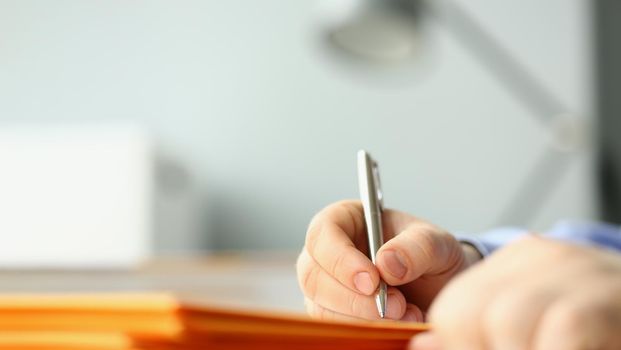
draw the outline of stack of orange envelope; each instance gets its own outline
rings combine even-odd
[[[146,293],[144,294],[0,295],[0,349],[67,349],[71,350],[94,349],[108,350],[127,349],[330,349],[403,349],[412,336],[428,329],[425,324],[391,322],[387,321],[350,323],[317,321],[301,315],[232,309],[186,304],[170,294]]]

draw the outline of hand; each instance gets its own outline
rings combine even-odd
[[[414,337],[410,349],[510,349],[621,349],[621,255],[593,248],[575,246],[530,235],[525,238],[502,249],[481,263],[456,278],[439,294],[430,311],[433,332]]]
[[[343,201],[332,204],[321,211],[312,219],[307,233],[305,245],[298,259],[297,268],[298,280],[305,297],[306,309],[311,316],[323,319],[379,319],[374,297],[381,276],[388,285],[397,287],[388,287],[387,318],[397,320],[422,321],[429,305],[441,288],[456,274],[478,259],[478,254],[473,248],[459,244],[453,236],[439,228],[407,214],[392,210],[385,210],[383,214],[383,227],[385,243],[378,252],[376,268],[367,257],[368,245],[362,206],[359,201]]]

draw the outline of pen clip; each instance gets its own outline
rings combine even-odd
[[[372,167],[373,180],[375,187],[374,185],[376,192],[376,196],[380,211],[384,209],[383,192],[381,187],[381,183],[379,173],[379,169],[378,164],[377,162],[373,160]]]

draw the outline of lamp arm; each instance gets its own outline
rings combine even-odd
[[[569,113],[569,108],[563,104],[559,98],[540,83],[528,69],[516,59],[465,10],[454,1],[446,0],[425,0],[424,5],[428,12],[455,35],[460,43],[464,44],[468,49],[496,79],[501,84],[530,110],[546,128],[550,127],[554,118],[561,118]]]
[[[525,224],[533,220],[537,212],[551,196],[572,163],[567,151],[576,149],[559,147],[559,129],[570,115],[569,108],[562,103],[560,99],[535,78],[535,76],[492,36],[470,15],[453,0],[424,0],[424,7],[433,17],[450,30],[482,64],[500,84],[528,109],[550,136],[552,143],[541,152],[527,174],[518,185],[505,207],[500,212],[496,225],[517,224]]]

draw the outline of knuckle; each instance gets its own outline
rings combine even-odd
[[[529,234],[507,245],[506,248],[500,249],[496,255],[500,259],[511,259],[524,254],[528,254],[533,261],[538,261],[541,263],[561,260],[566,261],[569,257],[573,261],[576,257],[576,249],[573,245],[541,237],[534,234]]]
[[[416,238],[416,243],[421,251],[427,258],[431,259],[441,256],[442,252],[442,245],[438,243],[438,237],[430,228],[426,228],[417,233]]]
[[[435,299],[429,311],[429,318],[431,322],[446,331],[445,334],[449,334],[452,332],[461,333],[469,331],[473,327],[479,327],[481,321],[479,317],[482,315],[486,304],[482,297],[480,288],[482,285],[478,280],[472,277],[471,273],[466,272],[452,280],[450,283],[443,288]]]
[[[486,333],[487,334],[496,334],[502,337],[504,336],[508,336],[507,332],[511,332],[512,328],[513,315],[515,315],[524,304],[525,306],[524,298],[517,293],[506,293],[498,297],[487,306],[482,316],[482,326]]]
[[[445,292],[432,306],[429,312],[429,318],[432,323],[448,331],[448,333],[458,331],[462,329],[464,325],[468,324],[467,319],[468,315],[475,315],[479,314],[477,309],[475,311],[467,296],[461,296],[453,290],[448,293]]]
[[[308,304],[312,305],[311,306],[311,310],[309,314],[314,318],[321,320],[330,320],[334,319],[334,314],[329,311],[325,308],[318,304],[312,302]]]
[[[302,249],[300,253],[297,258],[295,266],[296,266],[296,271],[299,278],[302,274],[303,274],[305,269],[308,264],[308,255],[306,249]]]
[[[562,243],[554,241],[549,241],[547,245],[546,250],[550,257],[558,259],[564,259],[571,257],[575,257],[575,253],[576,251],[575,247],[569,244]]]
[[[340,250],[340,251],[336,253],[336,255],[329,268],[329,273],[338,280],[344,282],[339,274],[341,270],[341,267],[344,266],[348,256],[348,252],[345,250]]]
[[[316,304],[312,301],[307,299],[306,301],[305,299],[305,307],[307,314],[311,316],[312,318],[321,319],[323,315],[324,311],[323,308],[321,308]]]
[[[315,304],[313,309],[314,311],[314,317],[321,320],[325,320],[329,319],[327,317],[328,313],[327,313],[326,309],[319,305]]]
[[[327,218],[331,218],[341,216],[344,212],[348,212],[352,210],[355,206],[355,202],[348,200],[341,200],[330,204],[320,211],[315,217],[319,220],[324,220]]]
[[[327,313],[325,309],[318,304],[311,300],[305,297],[304,306],[307,314],[312,318],[321,320],[325,319]]]
[[[340,209],[344,207],[351,208],[359,204],[361,202],[357,200],[353,200],[345,199],[344,200],[340,200],[333,203],[328,206],[327,209]]]
[[[309,299],[314,300],[316,296],[318,284],[318,275],[320,270],[317,267],[310,264],[306,264],[301,270],[299,274],[299,281],[300,287],[304,295]]]
[[[464,313],[459,312],[455,309],[451,310],[444,307],[433,307],[430,311],[429,315],[429,319],[432,324],[437,327],[440,333],[449,334],[453,334],[461,332],[465,330],[464,323],[465,325]]]
[[[619,349],[619,343],[611,346],[618,334],[618,324],[616,324],[609,319],[606,311],[610,311],[610,305],[600,304],[601,300],[583,300],[579,301],[573,298],[563,300],[558,302],[548,309],[544,316],[542,323],[542,334],[545,334],[537,349],[544,349],[551,348],[551,345],[558,343],[558,339],[563,339],[563,348],[568,349]],[[616,340],[621,342],[621,336]]]
[[[355,293],[351,293],[351,296],[348,301],[349,303],[349,309],[350,315],[362,317],[364,314],[365,301],[366,297],[364,297]]]
[[[314,218],[311,222],[307,230],[305,244],[306,248],[311,255],[315,250],[316,245],[319,238],[322,233],[321,226],[317,221],[320,219]]]
[[[571,303],[561,303],[551,308],[546,315],[546,320],[561,336],[575,336],[576,334],[580,334],[582,327],[584,327],[584,320],[587,319],[592,318],[587,308]]]
[[[313,316],[314,312],[313,311],[313,302],[307,298],[304,298],[304,306],[305,310],[308,315]]]

